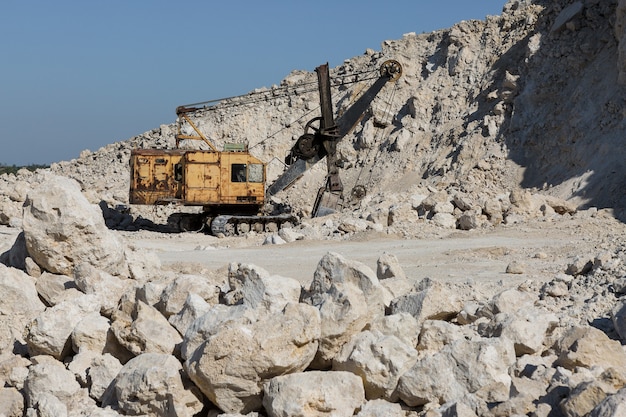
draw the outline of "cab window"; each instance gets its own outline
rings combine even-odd
[[[246,164],[232,164],[231,167],[231,182],[246,182],[246,168],[247,170]]]
[[[258,183],[262,183],[263,181],[263,165],[261,164],[249,164],[248,169],[248,180],[251,182]]]

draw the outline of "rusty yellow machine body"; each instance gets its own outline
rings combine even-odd
[[[130,204],[154,204],[177,203],[188,205],[204,206],[205,211],[220,211],[231,210],[250,213],[258,211],[263,205],[265,198],[265,164],[244,150],[239,151],[187,150],[176,149],[170,150],[144,149],[136,149],[131,152],[131,175]]]

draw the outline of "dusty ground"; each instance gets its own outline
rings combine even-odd
[[[403,239],[396,236],[373,232],[353,235],[348,238],[333,240],[303,240],[281,245],[262,245],[266,235],[253,235],[220,239],[199,233],[165,234],[144,231],[121,233],[130,245],[155,251],[165,266],[195,265],[199,268],[218,269],[232,262],[250,263],[261,267],[273,274],[295,278],[305,285],[312,279],[317,263],[326,252],[334,251],[349,259],[359,261],[376,270],[377,259],[385,252],[395,255],[409,278],[417,280],[427,277],[438,280],[481,287],[486,295],[527,280],[546,281],[565,271],[577,256],[592,259],[603,251],[616,251],[623,240],[626,225],[610,217],[607,213],[599,212],[594,218],[584,214],[572,216],[559,216],[553,220],[537,219],[515,225],[468,231],[431,230],[426,237],[417,239]],[[507,267],[516,262],[524,273],[507,273]]]
[[[200,233],[168,234],[144,231],[134,232],[119,232],[129,245],[154,251],[166,268],[181,269],[189,271],[216,270],[234,262],[250,263],[261,267],[273,274],[295,278],[306,286],[311,280],[318,262],[327,251],[334,251],[349,259],[361,262],[375,270],[377,259],[385,252],[395,255],[409,278],[417,281],[426,277],[476,288],[485,296],[528,280],[547,281],[564,272],[577,256],[592,259],[604,251],[617,252],[624,244],[626,226],[602,211],[592,218],[587,215],[561,216],[551,220],[535,219],[520,224],[468,231],[431,229],[422,238],[404,239],[394,235],[369,232],[331,240],[305,239],[281,245],[262,245],[267,235],[253,234],[244,237],[218,238]],[[19,230],[2,226],[0,230],[0,251],[4,252],[11,247]],[[507,266],[517,262],[523,273],[507,273]]]

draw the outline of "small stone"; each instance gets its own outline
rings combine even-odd
[[[526,271],[526,266],[524,263],[517,261],[513,261],[507,266],[506,271],[507,274],[524,274]]]

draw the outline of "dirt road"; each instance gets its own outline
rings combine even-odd
[[[563,273],[576,256],[587,256],[593,259],[603,247],[609,247],[624,236],[624,225],[608,217],[600,216],[596,218],[565,217],[550,221],[539,219],[520,224],[466,232],[448,231],[435,238],[417,239],[402,239],[366,233],[341,240],[303,240],[281,245],[263,245],[264,235],[222,239],[200,234],[186,234],[164,235],[146,232],[123,234],[135,246],[154,250],[164,264],[195,263],[215,270],[232,262],[250,263],[261,267],[273,274],[296,278],[305,285],[311,280],[317,264],[323,255],[331,250],[347,258],[361,262],[375,270],[377,259],[385,252],[395,255],[409,278],[419,280],[425,277],[450,282],[485,285],[494,288],[515,285],[529,279],[543,281],[551,279],[557,274]],[[507,273],[507,267],[516,264],[517,273]]]
[[[280,245],[263,245],[265,235],[253,235],[221,239],[200,233],[168,234],[143,231],[139,232],[118,232],[129,245],[154,251],[165,266],[185,265],[215,270],[234,262],[248,263],[262,267],[272,274],[296,278],[305,286],[309,283],[320,259],[329,251],[336,252],[349,259],[361,262],[375,270],[378,258],[385,252],[396,256],[408,277],[416,281],[427,277],[436,280],[483,287],[487,294],[499,289],[516,285],[527,280],[545,281],[563,273],[576,257],[593,258],[604,251],[616,251],[625,246],[626,225],[606,215],[593,217],[561,217],[550,220],[536,219],[519,224],[469,231],[440,231],[438,235],[415,239],[405,239],[379,233],[364,233],[338,239],[326,240],[306,239]],[[2,226],[0,230],[0,253],[9,250],[20,230]],[[517,273],[506,272],[509,265],[516,265]]]

